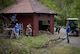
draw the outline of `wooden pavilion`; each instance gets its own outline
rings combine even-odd
[[[36,0],[21,0],[17,3],[12,5],[1,11],[0,12],[2,15],[8,18],[11,18],[9,17],[13,14],[17,14],[17,16],[16,17],[19,23],[23,23],[23,31],[25,35],[26,31],[26,28],[27,24],[31,23],[33,32],[33,36],[39,35],[38,34],[40,29],[41,30],[45,30],[49,29],[52,34],[54,31],[54,15],[56,15],[56,13],[48,8],[49,7],[46,7],[40,3]],[[44,24],[45,24],[45,25],[44,26]]]

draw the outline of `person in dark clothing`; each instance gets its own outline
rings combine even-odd
[[[60,34],[59,36],[61,27],[59,26],[56,27],[56,31],[58,34],[60,40]]]
[[[60,28],[60,26],[56,26],[56,33],[57,31],[59,35],[60,33],[61,26]]]

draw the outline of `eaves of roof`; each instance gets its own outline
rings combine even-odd
[[[6,8],[1,11],[0,12],[1,13],[42,13],[53,14],[57,14],[57,13],[51,10],[47,7],[43,5],[36,0],[21,0],[16,4],[14,4]]]

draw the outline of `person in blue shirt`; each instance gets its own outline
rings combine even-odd
[[[11,18],[12,22],[16,22],[17,21],[16,16],[18,15],[15,14],[11,16]]]
[[[67,37],[66,35],[67,39],[67,42],[70,43],[69,38],[69,34],[68,34],[70,31],[71,30],[69,25],[67,25],[66,27],[66,31]]]
[[[16,38],[19,38],[19,32],[20,28],[18,23],[16,23],[15,28],[15,32]]]

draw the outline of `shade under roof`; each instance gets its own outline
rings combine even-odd
[[[14,4],[2,10],[1,13],[44,13],[53,14],[57,14],[55,12],[51,10],[47,7],[43,5],[36,0],[21,0],[16,4]]]

